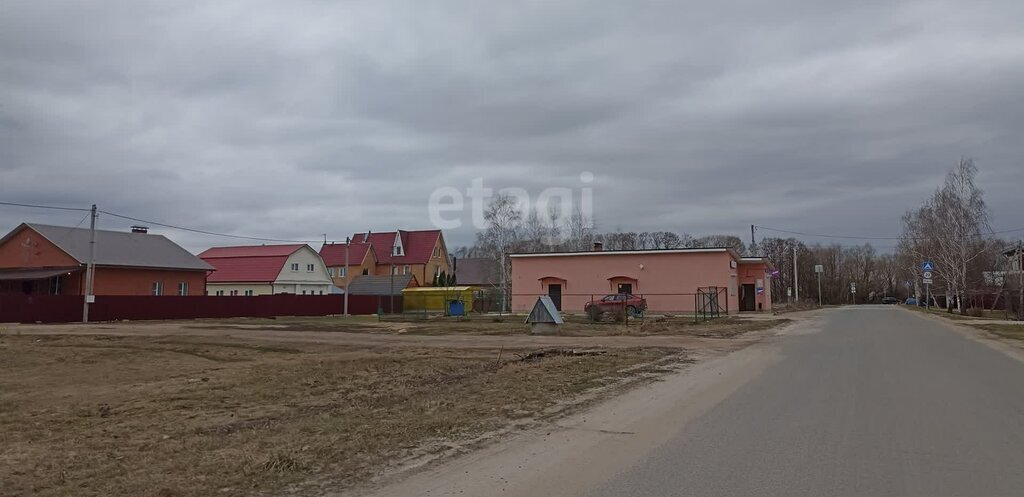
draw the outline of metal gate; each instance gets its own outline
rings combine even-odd
[[[695,297],[695,317],[702,320],[707,320],[717,318],[721,316],[722,307],[720,303],[720,296],[723,292],[724,288],[716,287],[699,288]]]

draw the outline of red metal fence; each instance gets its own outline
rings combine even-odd
[[[342,314],[344,307],[344,295],[309,296],[297,295],[271,295],[267,296],[97,296],[95,303],[90,306],[90,321],[187,319],[210,318],[299,316],[320,316]],[[0,322],[34,323],[76,322],[81,321],[83,298],[78,296],[50,296],[0,295]],[[349,295],[349,314],[375,314],[380,309],[387,314],[391,312],[392,297],[363,296]],[[402,312],[402,297],[393,297],[394,312]]]

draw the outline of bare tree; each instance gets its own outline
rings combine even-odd
[[[935,275],[943,280],[947,297],[947,307],[951,309],[954,305],[963,314],[966,310],[963,301],[964,296],[970,291],[970,267],[974,261],[992,249],[991,242],[983,236],[991,233],[988,210],[981,191],[974,183],[978,170],[971,159],[961,159],[958,165],[948,173],[943,184],[922,207],[905,216],[902,249],[911,251],[920,260],[930,259],[936,262]]]
[[[499,194],[493,197],[484,214],[484,219],[488,224],[485,230],[477,234],[477,246],[486,256],[498,261],[500,281],[499,286],[502,292],[501,301],[501,310],[507,310],[509,301],[511,284],[511,264],[508,254],[520,247],[524,238],[523,217],[516,198],[506,194]]]
[[[593,224],[594,220],[584,215],[580,208],[577,206],[569,217],[564,223],[564,239],[563,246],[565,250],[572,251],[577,251],[586,250],[590,248],[595,240],[595,234]]]

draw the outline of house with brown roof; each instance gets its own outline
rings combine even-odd
[[[456,280],[459,285],[475,286],[484,289],[497,287],[501,284],[500,269],[498,261],[490,258],[462,258],[454,261]]]
[[[335,286],[341,288],[348,288],[348,285],[361,276],[370,275],[375,275],[378,262],[375,251],[369,242],[347,244],[343,243],[334,243],[324,244],[320,251],[320,255],[326,265]],[[348,251],[346,265],[346,247]]]
[[[95,230],[95,265],[93,294],[99,296],[188,295],[204,295],[206,288],[206,274],[212,267],[166,237],[139,229],[132,232]],[[85,273],[90,256],[91,234],[89,229],[28,223],[22,223],[0,240],[0,294],[57,295],[85,295]]]
[[[392,232],[377,232],[359,233],[353,236],[352,244],[370,243],[377,258],[375,275],[398,275],[413,274],[421,285],[430,286],[438,273],[450,273],[449,256],[442,232],[438,230],[421,230],[416,231],[400,230]]]
[[[197,256],[214,268],[207,279],[207,294],[219,296],[251,296],[281,294],[310,295],[327,295],[332,293],[333,283],[325,265],[318,253],[306,244],[276,245],[214,247],[203,252]]]

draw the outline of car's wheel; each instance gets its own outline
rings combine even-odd
[[[637,317],[641,314],[640,313],[636,307],[632,306],[628,306],[626,309],[627,313],[630,317]]]

